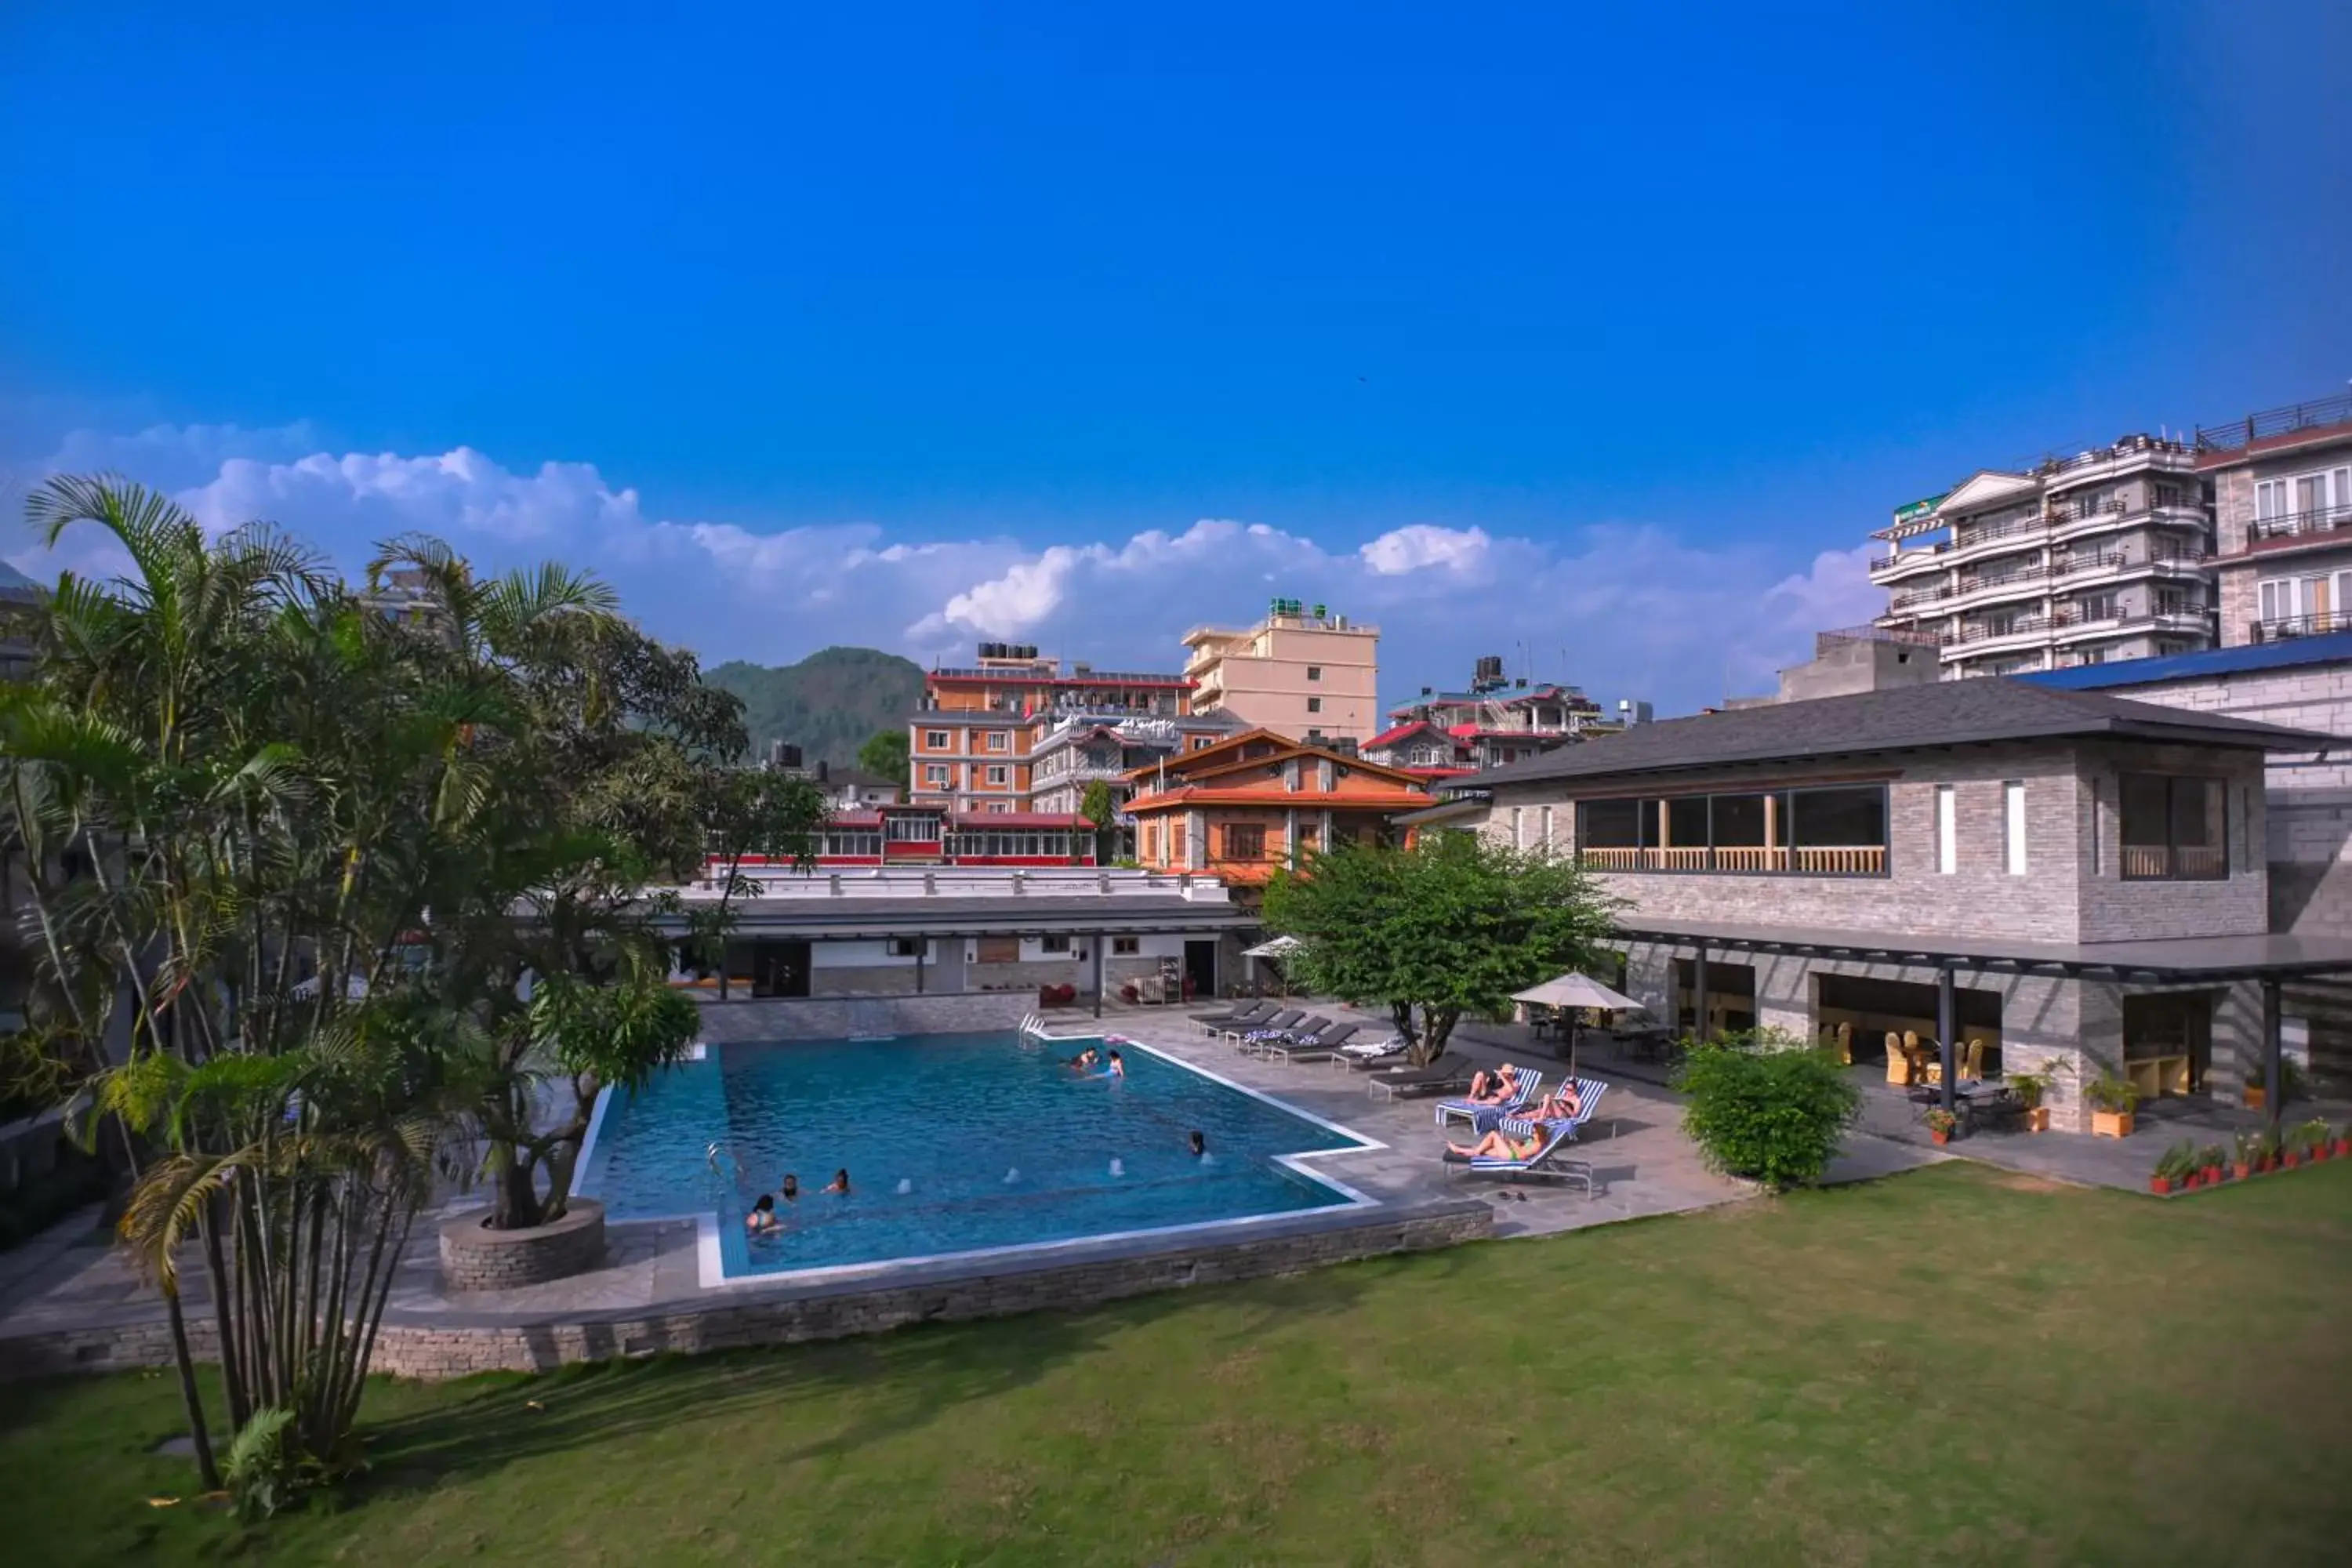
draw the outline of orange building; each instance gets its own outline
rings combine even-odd
[[[1085,663],[1073,664],[1066,674],[1057,659],[1040,658],[1033,645],[982,644],[972,667],[934,668],[926,675],[924,706],[909,720],[910,802],[964,812],[1002,813],[1032,810],[1035,790],[1032,758],[1062,725],[1081,720],[1175,719],[1191,714],[1191,680],[1175,674],[1097,671]]]
[[[1135,792],[1128,808],[1137,820],[1139,858],[1146,869],[1200,872],[1242,887],[1261,885],[1315,848],[1382,837],[1395,816],[1433,804],[1426,784],[1403,770],[1380,765],[1328,748],[1294,742],[1265,729],[1255,729],[1128,775]]]

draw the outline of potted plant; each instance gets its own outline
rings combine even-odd
[[[2334,1152],[2336,1158],[2352,1158],[2352,1123],[2348,1123],[2336,1132],[2334,1143]]]
[[[2006,1076],[2004,1081],[2022,1107],[2026,1130],[2036,1133],[2047,1131],[2049,1124],[2049,1108],[2043,1103],[2053,1084],[2053,1076],[2048,1070],[2013,1073]]]
[[[2132,1134],[2138,1091],[2130,1082],[2104,1068],[2098,1077],[2084,1086],[2083,1096],[2093,1106],[2092,1131],[2095,1135],[2123,1139]]]
[[[2257,1132],[2254,1142],[2254,1167],[2257,1173],[2265,1173],[2276,1168],[2281,1150],[2280,1136],[2273,1130],[2263,1129]]]
[[[2251,1129],[2235,1133],[2232,1152],[2232,1173],[2236,1180],[2247,1180],[2253,1173],[2255,1162],[2259,1152],[2260,1140],[2258,1134]]]
[[[2220,1144],[2210,1144],[2200,1150],[2198,1158],[2200,1184],[2205,1186],[2219,1185],[2225,1178],[2229,1154]]]
[[[1924,1119],[1933,1142],[1937,1145],[1948,1144],[1958,1121],[1953,1112],[1937,1108],[1928,1110]]]
[[[2157,1163],[2150,1179],[2150,1191],[2158,1195],[2169,1194],[2177,1186],[2184,1186],[2194,1167],[2196,1155],[2193,1146],[2185,1141],[2168,1148]]]
[[[2333,1155],[2333,1140],[2330,1129],[2324,1120],[2313,1119],[2302,1124],[2299,1130],[2303,1135],[2302,1142],[2306,1159],[2315,1162],[2326,1160]]]

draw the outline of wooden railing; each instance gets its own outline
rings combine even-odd
[[[2226,849],[2220,846],[2124,846],[2120,851],[2123,879],[2221,879],[2227,875]]]
[[[1817,876],[1877,876],[1885,873],[1886,849],[1882,846],[1819,847],[1756,846],[1713,847],[1585,847],[1579,852],[1581,863],[1591,869],[1627,872],[1644,871],[1763,873],[1789,873]]]

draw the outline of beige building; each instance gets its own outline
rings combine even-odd
[[[1263,620],[1245,630],[1198,627],[1183,638],[1189,652],[1184,675],[1193,682],[1192,707],[1196,713],[1227,712],[1249,726],[1269,729],[1287,738],[1352,742],[1360,747],[1384,727],[1378,702],[1378,629],[1296,600],[1276,599]]]
[[[2014,472],[1982,470],[1947,493],[1896,509],[1891,525],[1873,535],[1893,548],[1870,564],[1871,581],[1889,590],[1889,606],[1875,626],[1938,648],[1944,678],[2013,674],[2199,650],[2214,645],[2210,500],[2199,458],[2187,442],[2138,434]]]
[[[2196,441],[2198,467],[2213,485],[2216,504],[2221,644],[2232,647],[2352,629],[2352,395],[2336,396],[2262,412],[2223,426],[2198,428]]]

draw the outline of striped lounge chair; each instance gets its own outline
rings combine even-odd
[[[1536,1102],[1545,1076],[1542,1072],[1530,1070],[1517,1073],[1513,1095],[1507,1100],[1492,1104],[1483,1104],[1463,1098],[1442,1100],[1435,1109],[1435,1124],[1441,1128],[1456,1119],[1471,1122],[1475,1128],[1483,1117],[1495,1121],[1509,1116]]]

